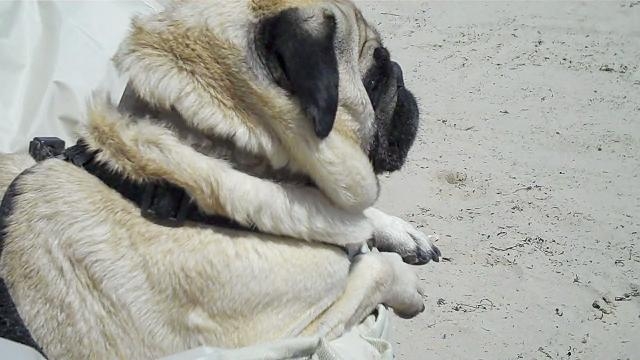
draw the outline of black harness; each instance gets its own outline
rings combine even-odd
[[[64,141],[57,138],[40,138],[33,139],[30,145],[30,154],[35,160],[56,157],[71,163],[85,170],[98,178],[104,183],[138,206],[141,210],[141,215],[152,222],[165,226],[176,227],[183,226],[186,221],[190,221],[239,230],[256,230],[252,227],[246,227],[226,217],[206,214],[199,210],[192,198],[182,188],[163,180],[146,182],[131,181],[120,174],[115,173],[104,164],[94,160],[98,151],[90,151],[85,143],[81,140],[74,146],[64,149]]]
[[[138,182],[127,179],[120,174],[115,173],[104,164],[95,160],[97,152],[89,150],[88,146],[81,140],[75,145],[65,149],[65,142],[59,138],[49,137],[36,137],[29,143],[29,153],[38,162],[52,158],[56,158],[69,162],[95,176],[108,186],[118,192],[125,198],[137,205],[141,210],[141,215],[150,221],[164,226],[177,227],[184,225],[187,221],[200,223],[213,226],[249,231],[256,231],[255,227],[246,227],[226,217],[205,214],[200,210],[184,189],[165,181],[143,182]],[[0,337],[8,339],[34,348],[44,354],[27,329],[15,306],[4,280],[0,277]],[[4,245],[3,236],[7,230],[4,222],[10,214],[16,191],[14,182],[5,194],[0,207],[0,256]]]

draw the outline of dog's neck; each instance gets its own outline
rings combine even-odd
[[[213,134],[205,134],[190,126],[176,109],[159,109],[138,95],[130,84],[126,88],[118,106],[118,111],[131,117],[152,119],[157,124],[171,130],[181,141],[200,153],[212,157],[228,161],[234,168],[250,175],[266,179],[282,182],[312,185],[308,177],[293,173],[286,168],[274,169],[266,158],[258,154],[254,154],[237,147],[232,141]]]

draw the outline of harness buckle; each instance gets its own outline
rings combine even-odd
[[[56,137],[35,137],[29,144],[29,153],[35,161],[39,162],[44,160],[62,155],[65,149],[65,141]]]
[[[179,227],[183,225],[189,212],[190,198],[184,190],[174,186],[162,184],[155,182],[149,182],[144,185],[144,189],[142,199],[140,206],[141,210],[141,215],[145,218],[160,225],[171,227]]]

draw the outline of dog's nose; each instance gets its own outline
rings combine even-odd
[[[404,86],[404,82],[403,77],[402,70],[399,64],[395,62],[392,62],[392,66],[394,75],[396,78],[397,87],[399,88],[403,88]]]

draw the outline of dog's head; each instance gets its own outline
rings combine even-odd
[[[350,108],[356,107],[364,116],[352,116],[347,120],[355,123],[342,125],[351,128],[371,160],[376,173],[399,170],[416,135],[418,120],[418,109],[414,96],[405,88],[401,66],[392,60],[389,52],[383,45],[379,33],[365,20],[360,12],[352,3],[344,1],[323,1],[316,4],[282,10],[261,20],[256,30],[257,53],[275,83],[297,99],[307,118],[313,123],[315,133],[320,139],[328,136],[332,130],[339,106]]]
[[[378,33],[363,17],[359,10],[350,1],[278,0],[216,1],[182,0],[170,5],[165,12],[133,20],[133,29],[114,58],[117,66],[129,76],[131,84],[140,97],[158,107],[176,109],[190,126],[204,134],[231,140],[238,148],[265,157],[275,169],[286,167],[309,176],[329,197],[343,207],[362,208],[371,205],[377,196],[378,188],[374,173],[398,170],[402,165],[415,137],[418,125],[418,109],[414,97],[405,87],[400,66],[392,60]]]

